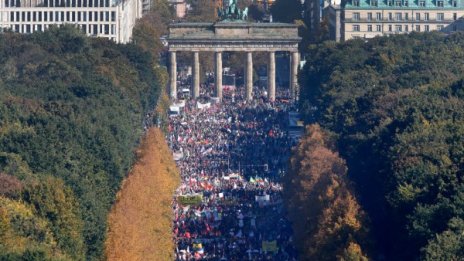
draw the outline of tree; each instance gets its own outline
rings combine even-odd
[[[25,201],[32,205],[35,209],[40,217],[50,220],[51,225],[51,229],[58,244],[61,249],[75,260],[83,260],[85,252],[83,236],[82,233],[83,223],[80,218],[80,214],[77,202],[71,190],[67,188],[62,180],[50,177],[47,177],[37,182],[34,182],[25,188],[24,197]]]
[[[50,224],[47,220],[40,217],[34,212],[31,206],[22,202],[6,198],[0,196],[0,260],[71,260],[70,256],[64,254],[60,249],[56,247],[56,242],[50,229]]]
[[[362,252],[361,248],[358,243],[349,242],[347,247],[344,250],[342,254],[337,258],[341,261],[367,261],[368,259]]]
[[[463,236],[464,232],[464,221],[461,219],[453,219],[449,225],[450,229],[438,234],[432,239],[428,243],[428,245],[424,248],[423,253],[423,259],[429,261],[454,261],[461,260],[464,255],[464,240]]]
[[[217,19],[216,5],[214,1],[210,0],[191,0],[191,4],[192,12],[188,13],[186,17],[186,20],[190,22],[215,22]]]
[[[149,51],[150,45],[144,50],[136,44],[120,45],[106,39],[86,37],[71,25],[27,35],[5,33],[0,35],[0,69],[0,93],[0,172],[16,177],[22,185],[21,190],[16,179],[0,174],[2,189],[1,196],[22,204],[34,211],[32,215],[51,228],[53,241],[52,252],[77,260],[100,260],[102,252],[106,229],[107,215],[123,177],[127,174],[134,159],[133,152],[143,131],[142,121],[147,112],[153,109],[157,101],[163,76],[162,69],[155,71],[155,64]],[[21,233],[35,235],[36,225],[21,226]],[[34,252],[37,244],[24,244],[26,249],[18,250],[19,255],[27,250]],[[49,181],[56,188],[51,188],[43,183]],[[50,246],[43,246],[47,252]],[[39,243],[38,252],[43,247]],[[38,203],[32,207],[28,205]]]
[[[271,12],[273,19],[273,21],[277,22],[290,23],[294,23],[295,20],[299,20],[302,18],[301,16],[303,9],[300,0],[276,0],[271,7]]]
[[[306,134],[292,153],[289,172],[286,176],[284,182],[284,196],[288,205],[290,218],[294,225],[295,238],[304,260],[335,260],[337,256],[344,256],[345,259],[356,255],[362,260],[366,258],[360,249],[360,244],[367,248],[369,244],[366,216],[353,196],[346,174],[347,169],[343,160],[338,155],[330,149],[333,145],[331,138],[317,125],[307,126]]]
[[[168,26],[174,17],[174,10],[169,4],[167,0],[152,0],[152,7],[149,13],[144,15],[141,19],[138,20],[134,29],[132,38],[134,43],[141,47],[145,51],[149,51],[156,62],[160,59],[160,53],[163,51],[164,47],[161,42],[160,38],[168,33]]]
[[[326,42],[307,48],[308,62],[300,75],[301,85],[300,108],[306,116],[307,121],[316,121],[337,136],[337,145],[341,154],[347,160],[348,174],[359,194],[360,201],[372,221],[372,234],[383,248],[376,250],[390,260],[415,260],[422,256],[440,260],[439,255],[451,259],[459,248],[456,230],[451,227],[451,220],[462,219],[464,188],[461,184],[464,152],[463,141],[464,103],[462,92],[462,71],[456,61],[464,58],[464,54],[459,47],[464,44],[463,34],[445,36],[435,33],[415,34],[375,38],[368,41],[353,40],[342,43]]]
[[[16,177],[9,175],[0,172],[0,195],[5,196],[11,198],[18,198],[23,188],[23,184]]]

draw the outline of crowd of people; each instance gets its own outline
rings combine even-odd
[[[173,224],[173,233],[176,246],[176,260],[296,260],[296,252],[292,243],[292,229],[286,217],[282,201],[282,188],[280,180],[285,171],[292,143],[286,132],[286,114],[293,106],[289,99],[279,99],[273,103],[267,102],[264,92],[257,92],[253,102],[245,102],[243,88],[225,93],[224,101],[213,105],[203,99],[187,100],[181,114],[170,118],[167,139],[181,174],[182,182],[176,193],[173,202],[174,219]],[[207,93],[209,88],[201,88]]]

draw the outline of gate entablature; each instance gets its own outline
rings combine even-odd
[[[295,99],[298,93],[297,78],[299,60],[298,45],[301,39],[298,35],[298,28],[295,24],[275,23],[251,23],[243,21],[226,21],[228,20],[214,23],[174,23],[169,26],[168,46],[170,54],[170,94],[171,98],[175,99],[177,90],[176,81],[176,51],[186,51],[194,53],[193,79],[193,96],[198,98],[199,92],[199,52],[215,52],[216,68],[216,97],[222,100],[222,52],[247,52],[247,73],[246,90],[248,100],[252,100],[252,52],[269,52],[268,81],[268,97],[271,101],[275,100],[275,52],[282,51],[291,53],[291,93]]]

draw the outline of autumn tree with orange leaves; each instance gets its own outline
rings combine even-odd
[[[305,135],[293,150],[293,154],[290,160],[289,172],[286,176],[284,182],[284,194],[295,233],[295,240],[299,249],[302,260],[369,260],[365,252],[369,246],[367,222],[367,218],[356,199],[346,176],[347,168],[344,160],[339,157],[338,153],[333,150],[333,142],[329,135],[321,129],[319,125],[311,125],[307,127]]]

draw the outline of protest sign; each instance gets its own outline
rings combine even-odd
[[[277,243],[274,239],[274,241],[263,241],[262,244],[262,250],[266,252],[274,252],[274,253],[278,252],[278,248]]]
[[[177,201],[182,205],[197,205],[201,204],[203,198],[201,194],[196,194],[194,195],[182,195],[178,196]]]

